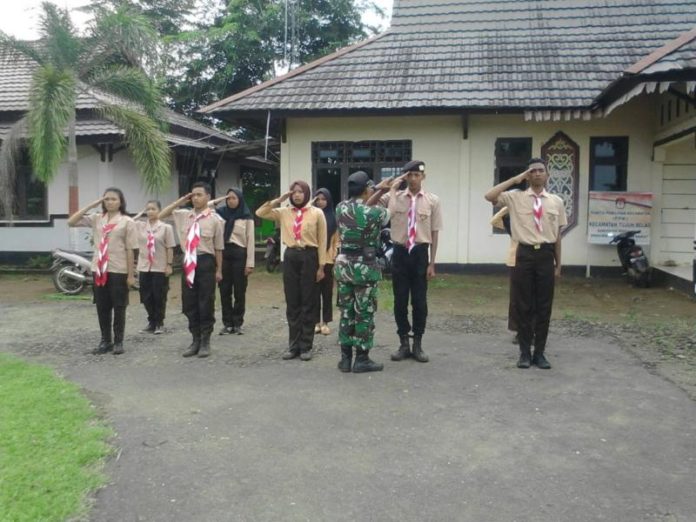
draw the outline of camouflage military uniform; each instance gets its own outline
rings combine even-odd
[[[334,272],[337,283],[337,305],[341,312],[339,330],[339,342],[342,346],[361,348],[366,351],[373,347],[374,324],[374,314],[377,309],[377,284],[382,278],[381,271],[374,256],[378,246],[381,227],[387,221],[388,211],[382,207],[370,207],[362,203],[362,200],[350,199],[339,204],[336,211],[341,250],[335,261]]]

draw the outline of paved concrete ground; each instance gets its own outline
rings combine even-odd
[[[91,356],[83,353],[97,342],[95,310],[88,302],[1,306],[2,349],[54,366],[60,373],[82,385],[116,430],[114,455],[105,468],[111,482],[96,495],[92,521],[349,521],[645,521],[696,521],[694,481],[696,474],[696,404],[677,387],[646,370],[638,359],[608,341],[597,337],[576,338],[552,328],[550,353],[551,371],[515,369],[515,352],[502,322],[482,323],[461,318],[435,321],[425,340],[432,363],[388,362],[394,339],[391,317],[380,314],[375,359],[386,363],[382,374],[341,374],[334,368],[339,354],[334,335],[319,339],[317,356],[309,363],[279,360],[286,334],[282,310],[268,306],[253,311],[245,335],[213,338],[213,356],[207,360],[185,360],[179,356],[188,341],[182,315],[171,316],[168,334],[159,337],[136,333],[141,324],[139,306],[130,306],[125,356]]]

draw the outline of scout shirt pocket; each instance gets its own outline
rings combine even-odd
[[[417,214],[418,224],[421,225],[429,223],[431,216],[431,208],[421,208],[417,210]]]
[[[552,225],[556,225],[559,221],[559,216],[560,214],[558,210],[554,208],[550,208],[548,209],[544,208],[544,213],[548,220]]]

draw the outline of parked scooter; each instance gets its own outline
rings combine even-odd
[[[264,256],[266,265],[266,270],[270,273],[274,272],[280,263],[280,230],[276,229],[274,235],[267,238],[266,245],[266,251]]]
[[[635,235],[639,234],[639,231],[627,231],[614,236],[609,244],[616,244],[618,256],[625,273],[634,286],[646,288],[650,286],[652,277],[652,269],[649,265],[649,262],[641,246],[637,245],[634,239]]]
[[[82,292],[86,286],[91,285],[93,280],[91,266],[91,255],[83,253],[55,249],[52,253],[54,259],[53,264],[51,269],[53,282],[56,290],[64,294],[71,295],[76,295]]]
[[[392,269],[392,258],[394,247],[391,237],[390,228],[382,228],[380,235],[380,245],[377,251],[376,255],[378,263],[383,273],[390,274]]]

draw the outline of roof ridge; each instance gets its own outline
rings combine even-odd
[[[377,40],[390,33],[389,29],[384,32],[361,41],[346,47],[301,66],[285,74],[266,81],[204,107],[198,110],[201,113],[209,113],[220,107],[232,102],[236,101],[249,95],[313,69],[321,65],[365,46]]]
[[[664,57],[679,49],[681,47],[689,43],[696,38],[696,26],[694,28],[671,41],[651,53],[632,65],[624,71],[624,74],[638,74]]]

